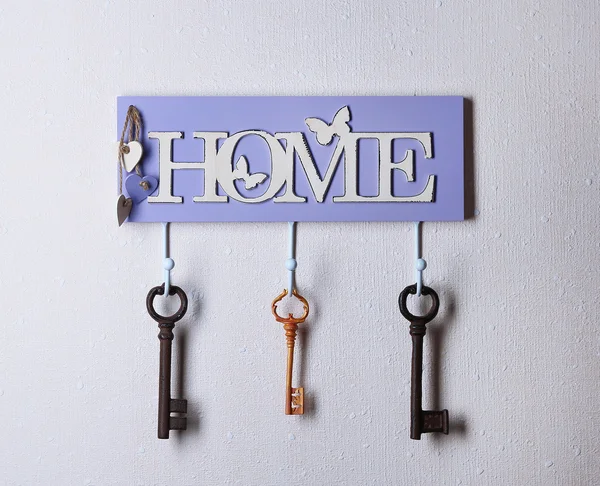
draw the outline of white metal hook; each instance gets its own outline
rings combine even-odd
[[[291,295],[294,289],[294,277],[295,271],[297,267],[297,262],[295,258],[296,236],[295,225],[297,224],[294,222],[288,222],[288,258],[285,263],[286,268],[288,271],[288,295]]]
[[[164,293],[165,297],[169,296],[171,282],[171,278],[170,271],[174,268],[175,264],[173,259],[169,257],[169,222],[163,222],[163,258],[162,262],[164,279],[165,289]]]
[[[415,260],[416,278],[417,296],[421,296],[423,284],[422,275],[427,266],[427,262],[421,258],[421,241],[420,226],[421,222],[414,222],[415,232]]]

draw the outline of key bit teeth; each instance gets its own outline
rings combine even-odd
[[[292,388],[291,393],[292,391],[292,415],[303,415],[304,411],[304,390],[301,386],[300,388]]]
[[[423,423],[423,433],[436,432],[441,432],[447,435],[449,432],[449,419],[448,410],[445,409],[441,411],[422,411]]]
[[[170,402],[170,412],[173,413],[187,413],[187,400],[183,399],[171,399]]]
[[[169,424],[170,431],[171,430],[186,430],[187,426],[187,419],[184,417],[170,417]]]

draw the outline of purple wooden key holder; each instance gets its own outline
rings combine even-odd
[[[286,221],[448,221],[464,219],[464,130],[462,97],[339,97],[118,97],[118,131],[122,129],[128,105],[136,105],[143,118],[143,175],[158,179],[158,189],[145,199],[134,203],[128,222]]]
[[[124,180],[129,199],[120,194],[117,209],[120,224],[127,215],[130,222],[163,222],[165,287],[160,293],[172,294],[182,289],[170,286],[170,271],[175,263],[168,256],[168,222],[290,221],[290,257],[285,261],[290,277],[287,292],[295,294],[293,274],[296,268],[293,221],[448,221],[464,219],[464,101],[462,97],[118,97],[118,131],[124,134],[132,118],[126,118],[129,106],[134,105],[141,114],[143,130],[139,114],[132,108],[136,118],[135,139],[120,145],[121,162],[131,173],[120,167],[119,181]],[[186,418],[170,416],[172,412],[187,413],[187,401],[170,399],[170,373],[172,329],[176,319],[157,316],[152,306],[154,287],[148,296],[148,310],[161,326],[161,360],[158,438],[168,438],[170,430],[186,428]],[[421,405],[422,345],[426,319],[410,315],[414,345],[411,438],[419,439],[423,432],[448,432],[448,411],[423,411]],[[289,343],[286,414],[303,414],[303,388],[291,388],[293,349]],[[422,288],[421,274],[427,263],[419,257],[417,243],[418,294]],[[422,293],[435,295],[435,315],[438,305],[437,294],[425,286]],[[298,324],[290,313],[287,332]],[[185,309],[184,293],[180,296],[183,313]],[[137,173],[132,173],[141,156]]]

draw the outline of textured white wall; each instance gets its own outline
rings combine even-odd
[[[225,484],[266,485],[463,484],[468,485],[597,484],[600,368],[598,229],[600,202],[598,44],[600,9],[595,1],[328,1],[84,1],[54,2],[6,0],[0,6],[0,126],[2,149],[0,168],[0,244],[2,249],[0,371],[0,483],[10,485],[206,485]],[[452,425],[450,436],[426,436],[419,442],[408,440],[410,339],[396,302],[399,291],[414,280],[411,224],[300,224],[298,285],[314,307],[302,345],[303,384],[312,404],[304,417],[284,417],[282,396],[285,350],[283,331],[270,315],[269,304],[285,284],[286,224],[193,224],[173,226],[174,279],[192,298],[191,310],[176,332],[176,361],[185,354],[184,376],[174,385],[189,402],[190,429],[163,442],[156,439],[158,331],[145,312],[145,293],[160,281],[160,225],[115,225],[115,151],[116,95],[184,95],[462,95],[472,99],[474,207],[479,215],[463,223],[424,224],[424,255],[429,263],[425,280],[441,294],[443,311],[427,338],[426,405],[449,409]]]

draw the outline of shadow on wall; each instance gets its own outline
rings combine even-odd
[[[437,317],[427,328],[427,344],[430,348],[430,368],[429,385],[431,405],[428,409],[433,410],[440,410],[449,404],[443,404],[441,399],[442,394],[443,373],[451,372],[451,370],[443,369],[442,363],[444,358],[443,353],[445,337],[454,322],[456,310],[456,299],[450,287],[443,292],[445,302],[443,307],[444,311],[442,315]],[[449,419],[450,423],[448,436],[440,434],[431,434],[433,439],[443,441],[446,437],[466,436],[468,432],[467,418],[462,415],[456,415],[451,408],[449,411]]]
[[[202,321],[199,316],[201,307],[200,302],[200,294],[193,291],[190,301],[190,311],[183,325],[179,327],[175,341],[176,347],[177,364],[175,369],[177,386],[173,389],[175,397],[182,398],[188,397],[186,389],[187,387],[186,364],[190,327]],[[200,414],[200,406],[198,400],[188,400],[187,427],[185,433],[175,433],[172,437],[180,444],[194,436],[198,436],[201,430]],[[195,326],[191,332],[197,332],[198,330]]]
[[[473,108],[473,104],[472,100],[465,98],[464,101],[464,185],[464,201],[465,219],[469,219],[475,217],[475,184],[474,161],[474,131]]]

